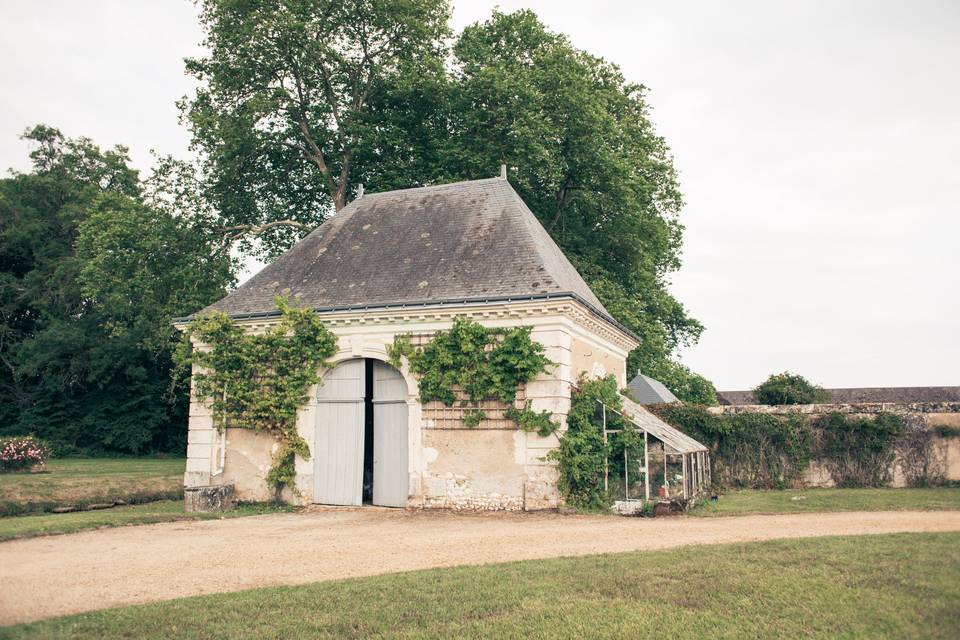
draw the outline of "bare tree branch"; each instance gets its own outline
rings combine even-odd
[[[329,189],[331,194],[337,194],[338,187],[325,161],[323,153],[311,135],[305,114],[301,114],[298,121],[299,127],[309,147],[310,151],[307,155],[318,167],[322,174],[327,180]],[[343,206],[342,199],[334,197],[335,210],[339,211]]]
[[[291,219],[282,220],[266,223],[262,225],[238,225],[221,229],[222,233],[228,236],[239,237],[246,235],[259,235],[272,228],[285,226],[297,228],[303,230],[311,230],[310,226]]]
[[[554,217],[547,228],[548,232],[553,230],[559,221],[561,221],[563,214],[563,207],[569,202],[573,186],[572,177],[568,171],[558,192],[556,198],[556,205]]]

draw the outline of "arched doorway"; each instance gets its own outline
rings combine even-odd
[[[315,476],[314,503],[358,506],[366,502],[382,506],[406,507],[408,492],[408,466],[407,387],[401,373],[385,363],[370,359],[355,359],[342,362],[325,374],[317,396],[317,420],[315,428],[314,467]]]

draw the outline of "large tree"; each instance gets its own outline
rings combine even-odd
[[[103,151],[86,138],[68,139],[51,127],[37,126],[24,136],[35,144],[32,169],[0,181],[0,433],[34,433],[66,448],[129,452],[176,449],[182,445],[185,419],[185,395],[170,395],[172,364],[170,355],[177,335],[170,323],[172,316],[189,313],[221,296],[231,276],[230,258],[199,229],[192,229],[167,210],[147,204],[152,194],[130,167],[123,147]]]
[[[644,86],[628,83],[616,66],[573,47],[565,36],[550,32],[530,10],[506,14],[495,12],[489,21],[467,27],[454,45],[455,65],[454,118],[456,134],[446,156],[458,164],[458,173],[463,177],[479,175],[498,160],[511,166],[511,181],[612,314],[642,337],[642,345],[630,355],[630,376],[638,370],[663,379],[682,399],[711,402],[710,383],[691,379],[692,373],[669,359],[678,347],[696,340],[703,328],[667,290],[668,276],[679,267],[683,228],[678,219],[682,201],[669,148],[650,122]]]
[[[207,197],[223,218],[222,225],[249,232],[241,247],[273,256],[344,205],[360,182],[377,191],[488,176],[507,162],[512,183],[614,316],[642,337],[643,345],[631,354],[629,367],[663,379],[683,400],[713,401],[712,385],[671,359],[678,347],[695,341],[703,328],[667,290],[669,275],[680,266],[682,200],[669,148],[651,124],[642,86],[627,82],[617,66],[575,48],[565,36],[549,31],[532,12],[494,13],[489,21],[468,26],[447,48],[444,38],[448,8],[443,0],[363,0],[251,3],[232,0],[202,1],[209,56],[188,62],[188,69],[204,82],[198,93],[181,104],[203,158]]]
[[[187,71],[204,82],[200,91],[181,105],[194,137],[194,145],[203,154],[211,201],[231,225],[249,230],[241,245],[273,256],[345,204],[356,185],[352,179],[357,155],[366,147],[377,144],[381,134],[370,106],[388,86],[402,82],[405,76],[442,73],[442,38],[447,32],[448,6],[444,0],[279,0],[255,2],[244,0],[201,0],[201,20],[206,32],[207,57],[187,60]]]

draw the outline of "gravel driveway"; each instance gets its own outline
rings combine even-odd
[[[115,528],[0,543],[0,624],[8,624],[108,607],[272,585],[293,584],[445,566],[674,547],[683,545],[753,541],[789,537],[905,532],[960,531],[960,511],[930,512],[860,512],[707,518],[680,517],[651,519],[533,513],[464,514],[366,508],[323,510],[222,520]]]

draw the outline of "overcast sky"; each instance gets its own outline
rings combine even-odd
[[[707,328],[699,344],[683,353],[684,362],[725,389],[753,387],[773,371],[792,370],[826,386],[958,385],[960,377],[960,2],[743,2],[461,1],[455,4],[454,27],[486,18],[496,3],[503,10],[533,8],[551,28],[568,34],[576,45],[619,64],[629,80],[648,85],[653,120],[673,150],[687,204],[681,217],[686,227],[683,269],[673,277],[672,291]],[[182,57],[199,54],[195,6],[183,1],[56,2],[3,0],[0,11],[0,167],[25,168],[26,147],[17,137],[29,125],[45,121],[72,136],[87,135],[103,146],[126,144],[139,169],[151,166],[150,149],[186,157],[189,139],[173,103],[193,86],[183,74]]]

